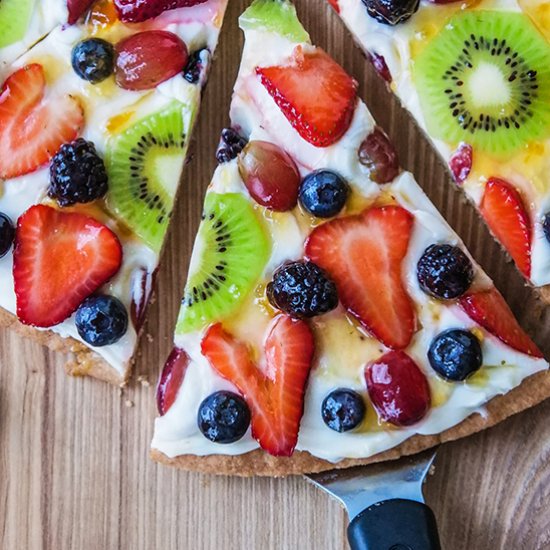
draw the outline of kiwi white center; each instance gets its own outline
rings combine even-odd
[[[485,61],[480,61],[472,70],[468,78],[467,84],[467,88],[475,106],[479,108],[505,106],[511,99],[511,88],[502,71],[498,66]]]

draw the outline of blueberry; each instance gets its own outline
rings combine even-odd
[[[11,220],[6,214],[0,213],[0,259],[7,254],[11,247],[15,236],[15,230],[13,224]]]
[[[432,245],[425,250],[417,265],[417,275],[420,286],[426,293],[438,298],[447,299],[458,298],[468,290],[474,278],[474,271],[472,263],[468,257],[459,247],[446,244]]]
[[[205,80],[205,71],[210,61],[211,56],[210,51],[206,48],[197,50],[190,55],[183,74],[185,80],[192,84],[200,83],[202,85]]]
[[[543,230],[546,238],[549,243],[550,241],[550,213],[548,213],[544,216],[543,223]]]
[[[72,67],[76,74],[81,78],[93,84],[96,84],[104,80],[113,73],[115,53],[114,48],[110,43],[102,39],[96,38],[90,38],[77,43],[72,50]]]
[[[228,162],[237,157],[237,156],[244,148],[247,144],[247,140],[236,132],[233,128],[226,128],[221,131],[221,136],[216,155],[217,160],[220,164]]]
[[[320,170],[307,175],[302,182],[299,191],[299,200],[304,209],[316,217],[327,218],[334,216],[339,213],[344,206],[348,197],[349,191],[349,187],[346,181],[336,173],[326,170]]]
[[[284,264],[276,270],[273,276],[273,281],[268,284],[266,291],[267,296],[271,304],[275,307],[294,317],[301,318],[308,318],[325,313],[334,309],[338,303],[337,289],[335,284],[322,269],[313,262],[305,261],[297,261]]]
[[[448,380],[457,381],[462,381],[475,372],[482,366],[482,352],[479,340],[471,332],[459,329],[450,329],[439,334],[433,341],[430,346],[428,353],[428,358],[431,366],[439,375]]]
[[[80,336],[84,341],[93,346],[98,347],[114,344],[126,333],[128,325],[128,315],[126,309],[120,300],[112,296],[106,295],[94,295],[84,300],[77,310],[75,321],[76,327]]]
[[[246,403],[242,397],[234,393],[227,391],[219,391],[212,394],[203,400],[199,407],[197,420],[199,429],[205,437],[211,441],[218,443],[227,444],[232,443],[242,438],[246,432],[250,423],[250,411]]]
[[[404,22],[410,18],[418,9],[419,5],[419,0],[362,0],[367,9],[367,14],[383,24],[394,25]]]
[[[62,146],[52,159],[50,165],[50,183],[48,194],[51,198],[55,198],[60,206],[68,206],[78,203],[87,203],[104,196],[108,188],[108,178],[104,163],[97,153],[94,144],[81,138]]]
[[[333,430],[342,433],[353,429],[359,425],[363,420],[366,412],[364,401],[360,394],[350,389],[340,388],[333,391],[324,398],[322,405],[322,416],[323,420],[328,427]]]

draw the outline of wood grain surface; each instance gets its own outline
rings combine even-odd
[[[0,548],[14,550],[196,549],[201,550],[346,549],[346,516],[339,506],[299,478],[281,480],[217,478],[179,472],[150,462],[147,456],[155,413],[154,390],[157,373],[171,347],[171,337],[195,232],[199,222],[203,193],[214,167],[214,152],[220,130],[227,121],[227,111],[242,42],[236,18],[248,2],[231,0],[196,135],[193,158],[185,173],[185,190],[176,210],[158,284],[157,298],[150,311],[146,337],[142,340],[135,373],[146,378],[123,391],[92,380],[66,378],[62,368],[64,359],[7,331],[0,332]],[[438,519],[444,548],[452,550],[537,549],[550,548],[550,517],[546,511],[550,493],[550,401],[489,431],[440,448],[434,476],[427,483],[427,499]],[[550,353],[550,322],[548,311],[540,314],[533,291],[527,289],[480,224],[473,209],[466,205],[422,136],[378,80],[341,25],[322,0],[297,0],[297,8],[314,41],[336,57],[360,83],[360,91],[383,128],[394,138],[404,166],[414,172],[421,184],[496,282],[524,324],[546,352]]]

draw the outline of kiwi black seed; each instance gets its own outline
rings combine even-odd
[[[527,142],[548,137],[550,131],[550,47],[528,17],[522,13],[473,10],[455,15],[433,40],[429,42],[414,62],[414,76],[427,126],[431,134],[453,145],[463,141],[470,143],[476,149],[497,155],[508,154],[520,148]]]
[[[241,304],[258,282],[270,254],[270,243],[265,229],[249,201],[243,195],[236,193],[221,194],[209,192],[206,198],[203,218],[199,230],[191,262],[190,273],[184,293],[183,304],[178,321],[176,332],[181,334],[202,328],[209,323],[223,320]]]
[[[187,134],[182,113],[183,105],[178,102],[174,102],[164,109],[139,120],[134,124],[111,139],[108,144],[106,156],[106,163],[109,179],[109,190],[107,201],[109,208],[152,248],[158,251],[161,247],[171,214],[175,195],[183,166]]]

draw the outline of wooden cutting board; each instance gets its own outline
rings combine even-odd
[[[185,188],[177,208],[146,331],[135,370],[144,380],[123,391],[92,380],[66,378],[62,368],[64,358],[5,331],[0,331],[0,548],[23,550],[106,550],[117,549],[150,550],[195,549],[200,550],[345,549],[346,517],[340,507],[298,477],[284,480],[218,478],[180,472],[151,463],[147,458],[155,411],[154,388],[160,366],[171,349],[171,338],[195,232],[199,222],[203,193],[215,166],[214,153],[220,129],[227,123],[228,104],[239,61],[242,41],[236,19],[248,2],[242,0],[231,1],[193,146],[193,158],[185,173]],[[435,475],[427,484],[427,499],[437,515],[444,547],[451,550],[526,549],[550,548],[550,525],[546,504],[550,496],[550,401],[486,432],[446,446],[439,453]],[[297,0],[298,10],[315,43],[329,51],[360,83],[360,92],[384,129],[392,136],[405,167],[415,173],[417,179],[495,281],[523,322],[546,352],[550,353],[550,317],[537,312],[536,300],[490,238],[474,212],[453,187],[446,172],[416,128],[374,74],[324,0]]]

